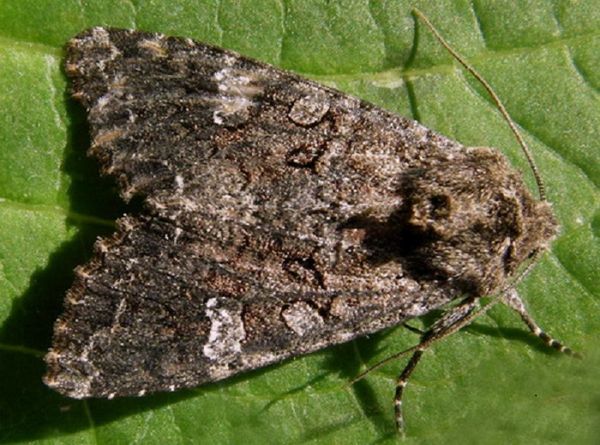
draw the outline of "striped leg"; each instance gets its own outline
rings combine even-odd
[[[402,410],[402,396],[410,376],[415,369],[426,349],[436,341],[448,336],[470,323],[479,312],[474,312],[478,305],[478,299],[470,298],[465,300],[455,307],[449,310],[438,320],[433,325],[428,331],[423,334],[421,341],[416,347],[411,348],[414,352],[405,368],[398,377],[396,383],[396,389],[394,402],[396,427],[399,434],[404,435],[404,427],[405,427]]]
[[[400,435],[404,435],[404,421],[402,411],[402,398],[404,389],[410,376],[416,367],[424,351],[425,350],[417,349],[413,354],[407,365],[397,379],[396,384],[396,389],[394,403],[396,428]]]
[[[580,354],[567,347],[544,332],[529,314],[522,299],[520,297],[515,289],[511,289],[503,294],[502,301],[509,307],[517,312],[533,334],[542,340],[548,346],[568,355],[580,358]]]

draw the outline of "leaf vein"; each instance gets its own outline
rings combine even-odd
[[[138,16],[138,6],[135,0],[128,0],[128,4],[130,5],[132,12],[132,26],[133,28],[137,28]]]
[[[483,44],[483,47],[487,49],[488,48],[486,36],[484,32],[480,18],[480,15],[478,11],[477,4],[472,0],[471,1],[471,8],[470,8],[473,14],[478,33],[481,37],[481,40]]]
[[[45,352],[32,348],[20,345],[15,345],[0,343],[0,350],[8,352],[20,353],[38,358],[42,358],[45,354]]]
[[[589,289],[584,282],[583,282],[575,275],[573,271],[569,269],[567,265],[556,252],[550,252],[555,259],[558,266],[574,281],[581,286],[582,290],[586,292],[587,296],[593,301],[597,303],[598,307],[600,307],[600,303],[595,297],[595,293],[593,289]]]
[[[567,60],[571,63],[572,67],[576,74],[583,82],[586,86],[591,89],[595,96],[600,93],[600,89],[594,85],[592,83],[585,71],[577,62],[575,57],[572,52],[570,46],[565,46],[566,50],[568,54]]]
[[[98,445],[99,442],[98,439],[96,426],[92,416],[89,404],[87,400],[83,400],[82,402],[86,418],[88,422],[91,435],[92,441],[95,445]]]
[[[218,33],[219,37],[219,42],[222,44],[224,37],[224,32],[225,34],[224,28],[222,24],[222,15],[221,8],[223,7],[223,3],[222,0],[217,0],[216,3],[216,10],[214,23]]]

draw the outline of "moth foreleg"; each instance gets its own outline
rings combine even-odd
[[[395,417],[396,428],[399,434],[404,435],[404,422],[402,410],[402,398],[404,389],[410,376],[416,367],[423,354],[424,350],[417,349],[411,357],[407,365],[398,377],[396,381],[396,389],[394,401]]]
[[[396,389],[394,401],[396,427],[398,432],[404,436],[404,422],[402,408],[402,396],[410,376],[415,369],[423,354],[434,342],[448,336],[460,329],[474,319],[474,310],[478,307],[479,303],[477,298],[469,298],[462,301],[459,305],[452,308],[447,311],[433,324],[431,328],[422,335],[421,342],[414,348],[414,352],[406,366],[396,380]]]
[[[528,312],[526,307],[523,301],[514,288],[509,290],[502,295],[502,302],[512,309],[516,311],[532,333],[543,341],[548,346],[568,355],[576,357],[581,357],[579,353],[576,352],[550,336],[543,330],[538,325]]]

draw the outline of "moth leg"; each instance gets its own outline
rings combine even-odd
[[[396,381],[396,388],[394,400],[395,418],[396,428],[399,434],[404,435],[404,422],[402,410],[402,398],[404,390],[408,382],[410,376],[416,367],[422,356],[424,349],[417,349],[411,357],[407,365],[398,377]]]
[[[546,345],[570,356],[580,357],[580,354],[567,347],[544,332],[530,315],[527,310],[523,301],[515,289],[510,289],[502,295],[502,302],[512,309],[516,311],[532,333],[543,341]]]
[[[430,329],[423,334],[420,343],[414,347],[414,351],[408,363],[396,380],[396,389],[394,401],[395,417],[396,427],[399,434],[404,435],[404,422],[402,410],[402,398],[404,390],[412,373],[415,369],[425,351],[436,341],[446,337],[457,331],[472,321],[481,311],[473,312],[479,305],[479,300],[476,298],[467,298],[461,302],[458,306],[453,307],[443,314],[441,318],[436,321]]]

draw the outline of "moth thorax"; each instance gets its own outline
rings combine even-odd
[[[556,225],[549,206],[546,202],[536,201],[527,190],[521,178],[508,164],[502,155],[485,148],[467,149],[465,158],[441,161],[407,175],[404,184],[408,197],[405,209],[406,221],[416,256],[422,256],[421,265],[437,277],[459,281],[466,291],[483,294],[491,292],[516,270],[523,261],[537,252],[544,249],[556,232]]]

